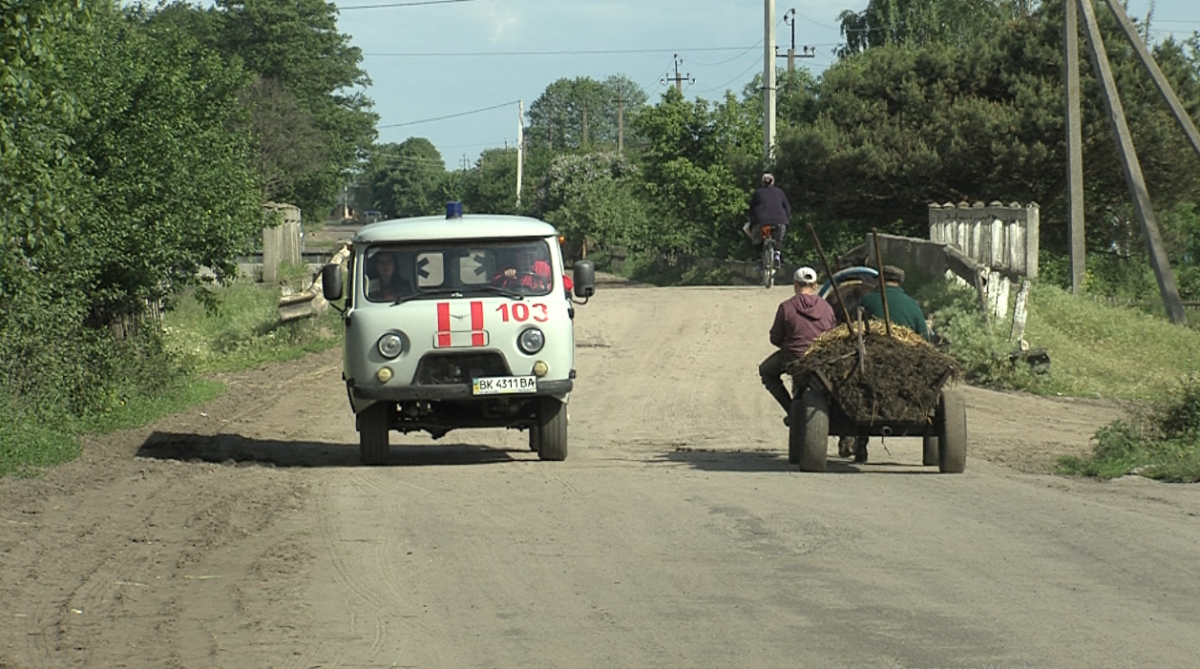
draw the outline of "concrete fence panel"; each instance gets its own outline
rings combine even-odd
[[[263,253],[262,282],[273,283],[279,280],[279,266],[284,263],[297,264],[301,263],[301,216],[300,209],[294,205],[273,203],[263,205],[263,214],[266,225],[263,229]]]
[[[931,204],[929,208],[930,241],[953,245],[981,265],[1001,273],[1010,279],[1036,278],[1038,270],[1038,238],[1041,213],[1037,204],[1022,205],[1015,203],[1006,206],[996,201],[984,206],[983,202],[963,203]]]

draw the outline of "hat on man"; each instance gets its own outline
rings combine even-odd
[[[805,285],[809,285],[817,283],[817,273],[813,268],[805,266],[797,269],[794,274],[794,283]]]
[[[905,276],[904,270],[898,267],[891,265],[884,265],[882,269],[884,281],[888,282],[903,283]]]

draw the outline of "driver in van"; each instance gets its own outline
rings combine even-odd
[[[535,250],[530,247],[521,247],[515,251],[513,265],[502,270],[493,277],[492,283],[496,286],[509,289],[522,288],[533,290],[545,290],[551,283],[552,269],[549,263],[544,259],[539,257]]]

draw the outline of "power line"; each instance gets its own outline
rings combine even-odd
[[[519,101],[512,101],[492,106],[443,116],[401,123],[376,126],[381,129],[401,127],[455,118],[498,109],[516,104]]]
[[[470,2],[474,2],[476,0],[416,0],[411,2],[394,3],[374,5],[342,6],[336,7],[340,11],[404,7],[430,5]]]
[[[762,46],[763,40],[759,40],[759,42],[752,46],[747,48],[740,53],[726,60],[715,63],[708,64],[704,63],[693,63],[702,67],[713,67],[729,63],[739,59],[747,53]]]
[[[751,65],[726,83],[716,87],[699,91],[701,93],[705,93],[720,90],[725,90],[729,84],[731,84],[741,78],[753,69],[759,66],[759,62],[751,63]]]
[[[363,56],[378,57],[485,57],[508,56],[547,56],[580,55],[627,54],[648,53],[671,53],[713,51],[745,51],[756,47],[739,47],[717,47],[682,49],[621,49],[597,50],[521,51],[475,52],[407,52],[385,53],[364,53]]]

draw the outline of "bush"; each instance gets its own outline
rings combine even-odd
[[[1037,377],[1024,365],[1014,366],[1007,355],[1013,347],[1006,339],[1007,329],[989,328],[987,317],[983,313],[977,293],[974,288],[948,281],[932,281],[921,287],[914,296],[931,316],[935,331],[948,353],[958,361],[967,380],[977,384],[1005,389],[1029,389],[1038,383]]]
[[[1134,409],[1128,418],[1115,421],[1097,431],[1092,440],[1094,444],[1092,454],[1083,458],[1063,458],[1058,463],[1061,472],[1108,478],[1134,473],[1161,480],[1192,482],[1200,481],[1200,377],[1190,375],[1184,379],[1173,397],[1150,404],[1147,408]]]

